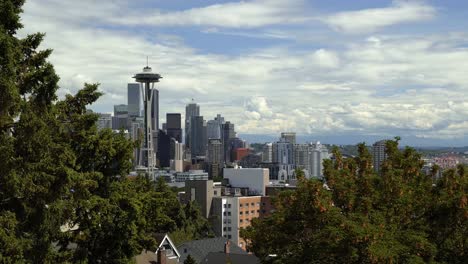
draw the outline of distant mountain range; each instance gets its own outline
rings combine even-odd
[[[355,145],[361,142],[365,142],[367,145],[371,145],[375,142],[384,139],[392,139],[392,137],[369,135],[297,135],[297,142],[302,143],[319,141],[324,144],[347,145]],[[458,151],[463,152],[468,151],[468,138],[447,139],[422,138],[411,136],[405,136],[399,135],[401,138],[401,146],[410,146],[418,148],[431,149],[439,149],[452,148],[456,147]],[[246,140],[250,143],[261,143],[277,141],[281,134],[274,135],[270,134],[239,134],[239,137]]]

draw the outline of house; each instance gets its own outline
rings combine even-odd
[[[181,264],[189,255],[198,263],[217,264],[225,263],[238,264],[236,263],[245,264],[256,264],[261,262],[259,260],[255,255],[249,254],[241,248],[234,244],[233,244],[227,239],[223,237],[218,237],[206,239],[190,241],[182,244],[178,247],[181,255],[180,260]]]
[[[175,264],[179,263],[180,256],[181,256],[174,244],[167,234],[156,234],[155,237],[158,242],[157,250],[145,250],[140,254],[136,256],[136,264]]]

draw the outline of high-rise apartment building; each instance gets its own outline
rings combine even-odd
[[[318,141],[314,144],[311,144],[312,149],[311,152],[311,159],[310,164],[311,168],[310,171],[310,176],[313,177],[319,178],[323,178],[323,160],[328,159],[330,156],[327,148],[319,142]]]
[[[294,132],[282,132],[281,134],[281,138],[285,140],[287,142],[294,144],[296,144],[296,133]]]
[[[267,143],[263,146],[262,153],[262,162],[269,163],[273,162],[272,153],[272,143]]]
[[[181,118],[181,114],[179,113],[167,113],[166,116],[166,130],[168,135],[173,138],[180,143],[182,143],[182,139]]]
[[[186,147],[190,149],[192,148],[190,144],[191,142],[190,138],[191,134],[190,130],[191,126],[190,124],[191,120],[192,117],[196,116],[200,116],[200,108],[197,104],[192,102],[186,105],[185,116],[185,143]]]
[[[378,173],[380,172],[381,166],[383,162],[387,157],[386,150],[386,144],[387,140],[382,140],[374,143],[372,147],[372,151],[373,163],[374,171]]]
[[[127,103],[128,115],[130,117],[137,117],[141,115],[141,110],[140,105],[141,101],[140,88],[140,84],[136,83],[129,83],[127,87],[127,95],[128,105]]]

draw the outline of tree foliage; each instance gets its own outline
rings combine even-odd
[[[15,33],[22,27],[19,19],[24,0],[1,0],[0,5],[0,263],[126,263],[143,249],[153,249],[156,244],[154,233],[173,232],[182,229],[197,234],[203,233],[207,221],[192,218],[197,216],[190,207],[180,205],[175,194],[164,184],[154,183],[143,177],[132,179],[127,178],[131,165],[133,142],[129,141],[123,133],[115,133],[110,130],[98,131],[96,125],[97,115],[87,112],[86,108],[101,96],[97,84],[87,84],[74,95],[68,95],[59,101],[56,95],[59,78],[47,59],[52,50],[37,50],[45,34],[36,33],[20,39]],[[193,227],[194,221],[202,224]]]
[[[383,163],[380,175],[376,175],[372,168],[372,158],[365,144],[358,144],[359,155],[354,158],[344,159],[337,148],[333,148],[334,160],[325,160],[324,167],[326,186],[320,180],[299,178],[297,190],[280,193],[275,202],[276,210],[269,218],[253,220],[251,227],[241,231],[241,235],[249,241],[248,248],[261,258],[264,263],[457,263],[466,263],[468,251],[468,209],[467,204],[468,174],[463,166],[447,171],[434,185],[432,175],[426,175],[421,172],[423,163],[419,154],[412,148],[398,149],[399,138],[387,142],[386,149],[388,157]],[[273,253],[278,257],[270,257]]]

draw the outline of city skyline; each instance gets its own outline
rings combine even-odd
[[[105,95],[91,109],[100,112],[112,112],[112,106],[126,102],[126,84],[131,82],[131,75],[145,65],[147,54],[154,70],[165,77],[159,85],[161,118],[167,112],[183,112],[183,108],[192,98],[203,107],[203,116],[210,118],[220,113],[234,123],[239,134],[256,134],[275,135],[284,131],[294,131],[301,135],[340,137],[351,139],[356,137],[377,136],[384,138],[400,136],[410,145],[467,145],[468,105],[465,101],[468,82],[465,78],[468,36],[463,18],[467,4],[451,1],[357,1],[352,4],[339,1],[270,1],[225,2],[209,1],[188,3],[181,1],[159,2],[154,6],[145,1],[119,1],[111,3],[93,3],[93,10],[87,10],[88,1],[63,3],[55,1],[32,1],[26,2],[23,22],[26,28],[21,34],[38,31],[47,32],[43,46],[54,50],[51,60],[62,79],[59,94],[73,93],[82,87],[82,82],[99,82]],[[148,14],[148,19],[141,21],[135,15],[136,11]],[[223,11],[227,16],[216,16]],[[378,24],[372,19],[379,16]],[[61,30],[63,24],[69,30]]]

